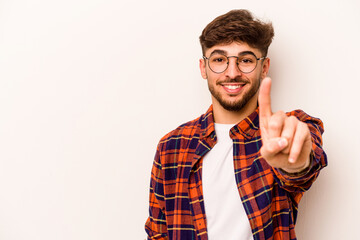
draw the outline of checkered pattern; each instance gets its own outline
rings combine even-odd
[[[151,174],[149,219],[148,217],[145,227],[149,239],[190,240],[208,240],[207,234],[206,219],[202,187],[202,165],[203,157],[216,144],[216,136],[214,126],[212,105],[205,114],[194,120],[180,126],[162,138],[158,146]],[[297,239],[294,230],[299,202],[304,192],[308,190],[317,177],[321,168],[327,165],[326,155],[322,148],[323,123],[319,119],[311,117],[299,109],[288,114],[296,117],[301,121],[307,123],[310,129],[313,142],[312,153],[312,164],[309,171],[300,176],[290,176],[268,165],[266,161],[260,156],[260,149],[262,145],[259,124],[258,109],[231,129],[230,134],[234,144],[234,162],[236,182],[243,205],[248,217],[254,240],[272,239],[291,240]]]

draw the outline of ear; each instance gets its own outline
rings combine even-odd
[[[204,59],[200,59],[199,62],[199,64],[201,75],[203,79],[207,79],[206,66],[205,60]]]
[[[264,79],[267,75],[269,71],[270,64],[270,60],[269,58],[265,58],[263,61],[262,67],[261,78],[262,79]]]

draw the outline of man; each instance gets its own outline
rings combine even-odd
[[[272,23],[265,23],[253,18],[252,14],[245,10],[234,10],[213,20],[203,31],[200,40],[204,56],[200,61],[201,76],[207,80],[212,97],[212,104],[206,113],[194,120],[180,126],[162,138],[158,145],[151,175],[150,198],[150,214],[145,227],[149,239],[170,239],[175,240],[199,239],[203,240],[260,239],[296,239],[294,230],[299,202],[304,193],[316,179],[320,170],[327,165],[326,155],[322,149],[322,141],[323,123],[318,119],[314,118],[299,110],[288,113],[271,111],[270,97],[271,79],[266,77],[269,70],[270,62],[266,55],[274,34]]]

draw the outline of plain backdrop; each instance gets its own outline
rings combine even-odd
[[[329,163],[300,204],[297,232],[299,240],[328,239],[355,239],[358,234],[360,191],[359,171],[360,167],[359,109],[360,27],[359,0],[335,0],[213,1],[172,1],[64,0],[60,1],[38,0],[0,0],[0,240],[90,240],[145,239],[144,224],[148,215],[148,194],[151,168],[157,142],[166,133],[181,124],[197,117],[211,105],[206,81],[201,78],[198,65],[201,54],[198,38],[203,28],[215,17],[236,8],[247,8],[262,20],[272,20],[275,30],[275,37],[269,51],[271,62],[270,76],[273,80],[272,109],[288,111],[299,108],[323,120],[325,125],[324,144]]]

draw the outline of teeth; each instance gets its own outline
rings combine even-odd
[[[226,85],[226,89],[227,88],[232,90],[240,88],[240,85]]]

